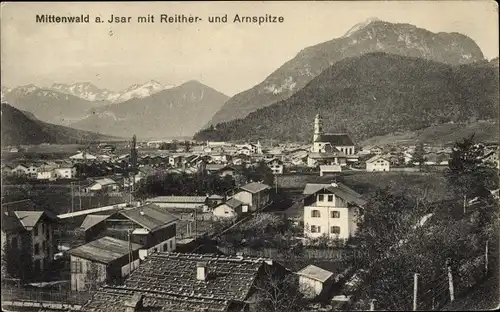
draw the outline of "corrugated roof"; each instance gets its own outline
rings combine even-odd
[[[328,142],[334,146],[334,147],[339,146],[353,146],[354,144],[348,134],[344,133],[341,133],[337,134],[323,134],[318,137],[314,142]]]
[[[319,281],[323,283],[327,281],[333,274],[332,272],[328,271],[313,265],[308,265],[308,266],[299,271],[297,274],[303,276]]]
[[[109,217],[111,215],[87,215],[80,227],[81,229],[86,230],[103,221]]]
[[[152,202],[152,203],[156,202],[173,203],[205,203],[205,202],[207,198],[206,196],[159,196],[147,200],[148,202]]]
[[[271,189],[269,188],[271,187],[265,184],[256,182],[252,182],[241,187],[241,189],[247,191],[251,193],[257,193],[267,189]]]
[[[120,214],[133,221],[137,223],[143,227],[151,231],[157,228],[178,220],[178,218],[159,207],[153,204],[148,204],[143,206],[127,209],[119,212]]]
[[[94,261],[106,264],[122,257],[129,253],[129,242],[106,236],[75,248],[70,250],[70,255],[80,257],[85,259]],[[130,243],[132,251],[139,250],[142,246],[134,243]]]
[[[361,198],[362,195],[358,193],[346,186],[340,183],[335,183],[336,187],[331,184],[323,184],[307,183],[302,194],[307,195],[311,195],[316,193],[322,190],[326,190],[340,197],[349,202],[354,203],[362,207],[367,202]]]

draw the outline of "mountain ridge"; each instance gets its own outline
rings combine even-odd
[[[226,103],[205,126],[214,125],[220,122],[241,118],[258,109],[289,98],[293,93],[299,90],[328,67],[341,60],[349,57],[353,57],[372,52],[385,52],[407,56],[421,57],[436,61],[455,65],[471,63],[485,59],[481,50],[473,40],[463,34],[442,32],[434,33],[422,28],[406,23],[391,23],[379,20],[374,20],[360,28],[347,32],[348,36],[337,38],[302,49],[295,57],[287,61],[280,67],[269,75],[259,84],[230,98]]]

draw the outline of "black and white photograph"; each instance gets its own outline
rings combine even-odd
[[[344,311],[486,311],[500,308],[500,206],[499,183],[500,163],[499,4],[490,0],[463,1],[205,1],[1,2],[1,310],[11,312],[321,312]]]

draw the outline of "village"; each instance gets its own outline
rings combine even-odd
[[[308,144],[276,144],[269,146],[257,142],[241,144],[225,142],[160,141],[136,142],[136,137],[118,147],[111,143],[96,144],[62,159],[23,159],[9,156],[23,153],[23,147],[9,147],[7,153],[11,161],[2,163],[3,197],[18,193],[14,200],[2,200],[2,258],[7,276],[1,303],[7,307],[22,306],[27,302],[53,308],[63,306],[71,310],[94,311],[142,311],[148,307],[163,307],[170,311],[253,311],[265,305],[271,311],[295,311],[295,305],[307,311],[331,311],[355,308],[376,310],[376,299],[358,297],[367,270],[362,266],[369,254],[362,253],[356,241],[360,228],[377,201],[363,192],[362,182],[380,190],[385,182],[400,181],[412,190],[441,177],[449,167],[454,147],[423,145],[358,146],[347,133],[324,133],[320,114],[311,123],[312,139]],[[446,202],[448,212],[457,204],[453,197],[428,200],[424,195],[416,201],[428,201],[428,206],[412,215],[413,228],[439,225],[439,206]],[[481,141],[473,146],[482,150],[478,165],[494,170],[499,170],[498,145]],[[432,309],[454,302],[454,294],[444,296],[441,288],[432,299]],[[470,212],[486,204],[485,199],[474,197],[457,202]],[[65,200],[63,204],[38,200],[54,186]],[[398,307],[426,309],[429,301],[413,298]],[[491,246],[472,267],[474,272],[488,264],[488,256],[495,247]],[[404,243],[403,237],[391,237],[391,249]],[[32,185],[30,190],[20,195],[18,188],[23,185]],[[488,193],[498,201],[498,187]],[[411,179],[423,179],[413,186]],[[433,193],[428,184],[423,191]]]

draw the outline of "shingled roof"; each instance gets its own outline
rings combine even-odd
[[[344,133],[340,133],[338,134],[325,134],[319,135],[317,139],[313,142],[328,142],[334,146],[354,146],[354,144],[348,134]]]
[[[124,285],[126,288],[139,289],[180,296],[186,296],[197,299],[205,298],[210,299],[242,301],[247,298],[260,270],[265,264],[265,259],[248,258],[199,254],[163,253],[151,254],[146,261],[127,278]],[[200,262],[206,263],[208,274],[207,280],[197,280],[197,264]]]
[[[303,194],[307,196],[312,195],[320,191],[325,190],[338,196],[349,202],[354,203],[357,205],[362,206],[366,204],[366,201],[362,199],[362,195],[358,193],[346,186],[340,183],[324,184],[307,183],[304,189]]]
[[[136,310],[137,312],[152,311],[184,312],[188,311],[199,312],[197,311],[216,312],[226,312],[230,302],[223,300],[190,298],[185,296],[178,296],[167,294],[133,290],[125,287],[105,287],[100,289],[95,294],[87,303],[82,306],[81,311],[104,312],[122,312],[126,310],[126,301],[133,301],[133,296],[142,295],[142,304]]]

